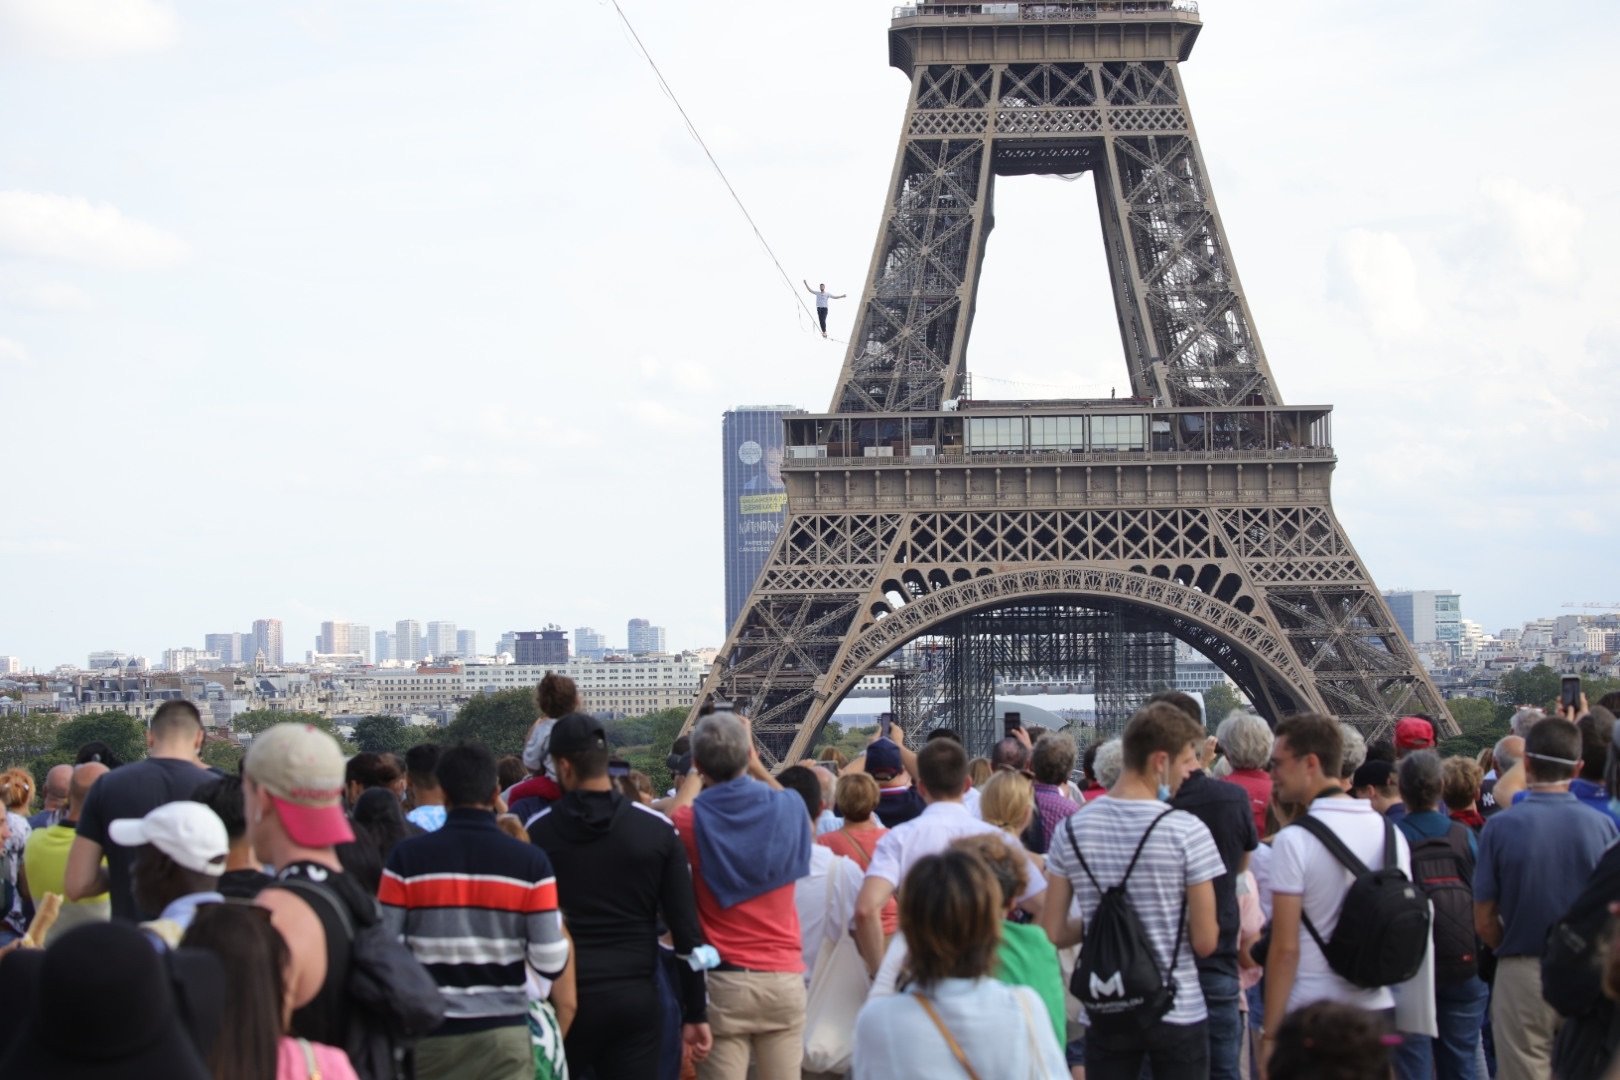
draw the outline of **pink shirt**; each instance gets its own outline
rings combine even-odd
[[[323,1080],[359,1080],[345,1052],[338,1048],[325,1044],[309,1042],[289,1036],[280,1038],[276,1076],[277,1080],[310,1080],[317,1075]],[[305,1052],[306,1046],[313,1057],[314,1071],[310,1070],[310,1058]]]
[[[1268,836],[1266,825],[1267,808],[1271,799],[1272,781],[1269,773],[1262,769],[1244,769],[1232,771],[1224,780],[1242,787],[1248,795],[1255,820],[1257,832],[1262,837]]]

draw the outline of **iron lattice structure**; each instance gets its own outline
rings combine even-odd
[[[1179,74],[1201,27],[1195,5],[1179,0],[1105,0],[1069,3],[928,3],[897,9],[889,34],[891,60],[912,82],[884,217],[830,412],[787,421],[788,522],[704,687],[750,713],[762,752],[772,762],[797,759],[855,681],[910,641],[940,635],[952,642],[935,682],[949,683],[956,711],[976,730],[994,651],[973,628],[988,611],[1082,606],[1130,623],[1116,647],[1130,653],[1167,633],[1191,644],[1220,665],[1270,719],[1305,709],[1330,712],[1377,736],[1402,714],[1426,712],[1448,733],[1457,729],[1331,509],[1330,407],[1282,404],[1230,255]],[[998,175],[1092,173],[1132,398],[1115,401],[980,402],[968,399],[965,359]],[[1091,655],[1071,637],[1070,666]]]
[[[1036,603],[964,613],[935,628],[927,638],[909,644],[884,664],[892,671],[891,698],[895,720],[911,738],[943,725],[954,729],[975,753],[984,752],[1003,734],[994,707],[995,677],[1000,676],[1028,681],[1089,684],[1096,689],[1096,733],[1105,738],[1117,733],[1145,696],[1174,684],[1174,638],[1148,614],[1124,604],[1098,601],[1088,606],[1071,603]]]

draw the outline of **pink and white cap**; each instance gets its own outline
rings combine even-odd
[[[278,724],[255,736],[245,756],[243,770],[246,776],[269,793],[288,836],[296,843],[305,847],[326,848],[355,839],[342,807],[345,761],[341,748],[332,736],[310,725]]]

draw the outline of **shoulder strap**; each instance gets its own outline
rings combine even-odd
[[[913,992],[913,996],[925,1011],[947,1043],[954,1056],[971,1080],[980,1080],[979,1076],[970,1063],[961,1047],[926,996],[919,992]]]
[[[1126,884],[1138,861],[1149,838],[1158,824],[1175,811],[1171,808],[1164,811],[1152,821],[1140,840],[1120,882],[1120,888]]]
[[[866,849],[849,829],[847,825],[838,830],[844,833],[847,838],[861,854],[864,860],[861,865],[863,870],[869,867],[873,854],[872,852]]]
[[[312,903],[316,899],[335,914],[348,939],[352,941],[356,934],[356,927],[346,904],[328,890],[301,878],[293,877],[276,880],[275,885],[286,889],[299,895]]]
[[[1292,824],[1303,828],[1321,842],[1342,866],[1358,878],[1370,873],[1368,868],[1354,853],[1349,850],[1331,828],[1308,813]],[[1386,868],[1393,868],[1395,858],[1394,825],[1386,819],[1384,823],[1386,832],[1385,857]]]
[[[1396,826],[1387,816],[1384,820],[1385,829],[1384,862],[1383,870],[1394,870],[1398,868],[1398,846],[1396,836]]]
[[[319,1069],[314,1052],[308,1040],[300,1037],[298,1041],[304,1061],[308,1080],[322,1080],[322,1075]]]
[[[1089,867],[1080,851],[1075,837],[1073,823],[1076,815],[1072,815],[1065,820],[1065,832],[1072,851],[1080,866],[1099,894],[1104,891]]]
[[[1352,853],[1326,824],[1308,813],[1291,824],[1303,828],[1318,839],[1336,859],[1358,879],[1370,872],[1368,868]],[[1393,868],[1396,851],[1393,836],[1394,824],[1385,818],[1386,838],[1385,860],[1387,868]],[[1327,944],[1303,910],[1303,904],[1301,914],[1302,923],[1325,957],[1328,951]],[[1348,892],[1340,908],[1348,901]]]

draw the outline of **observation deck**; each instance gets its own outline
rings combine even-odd
[[[966,2],[962,0],[934,0],[894,7],[889,35],[890,64],[910,76],[918,65],[945,63],[1022,63],[1078,60],[1187,59],[1202,25],[1194,0],[1074,0],[1070,2]]]
[[[786,418],[783,469],[790,513],[859,509],[1106,505],[1207,505],[1213,501],[1242,503],[1325,499],[1336,458],[1331,443],[1331,406],[1280,406],[1162,407],[1141,399],[1054,401],[962,401],[956,408],[927,412],[798,415]]]

